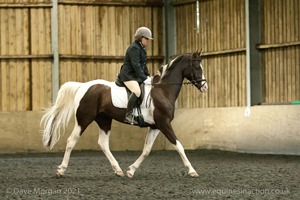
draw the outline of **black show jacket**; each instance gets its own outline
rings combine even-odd
[[[128,48],[125,55],[124,62],[124,63],[121,68],[120,73],[120,78],[122,82],[133,80],[134,80],[141,83],[145,81],[149,75],[148,69],[146,65],[147,59],[147,54],[145,49],[143,45],[137,40],[135,40]]]

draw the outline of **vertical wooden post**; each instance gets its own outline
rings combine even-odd
[[[52,69],[52,101],[53,103],[56,99],[59,88],[59,61],[58,42],[58,0],[52,0],[53,4],[51,15],[51,32],[52,52],[53,56]]]
[[[247,107],[245,115],[250,115],[250,106],[260,104],[262,101],[262,75],[261,54],[256,47],[256,45],[261,43],[261,34],[262,30],[261,21],[261,0],[245,0],[246,24],[246,63],[247,85]]]
[[[164,63],[169,63],[170,61],[170,56],[176,55],[177,52],[176,45],[177,36],[176,31],[176,12],[174,7],[173,4],[176,1],[174,0],[164,0],[164,39],[165,43],[164,44],[165,54],[165,58]],[[176,109],[178,106],[178,100],[176,100],[175,105]]]
[[[164,22],[165,36],[164,34],[165,40],[164,48],[165,50],[165,63],[168,63],[171,55],[176,55],[176,15],[174,6],[171,4],[176,1],[172,0],[164,0]]]
[[[249,1],[251,0],[245,0],[245,9],[246,27],[246,86],[247,94],[246,105],[245,116],[249,116],[250,115],[251,99],[251,82],[250,65],[251,67],[250,58],[250,20],[249,5]]]
[[[251,99],[249,105],[255,105],[259,104],[263,101],[262,80],[262,73],[261,54],[259,50],[255,47],[259,44],[261,44],[262,33],[261,10],[261,0],[246,0],[246,32],[247,30],[246,37],[246,57],[247,65],[249,69],[249,73],[248,75],[250,87],[249,90]]]

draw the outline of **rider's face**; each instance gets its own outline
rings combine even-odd
[[[145,46],[147,46],[149,41],[149,39],[145,37],[142,37],[141,43]]]

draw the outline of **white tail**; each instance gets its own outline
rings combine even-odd
[[[70,119],[75,111],[74,104],[75,95],[77,91],[82,83],[76,82],[65,82],[61,87],[58,94],[55,104],[47,110],[41,120],[41,124],[43,124],[44,131],[43,132],[43,143],[44,147],[48,149],[52,149],[53,147],[60,138],[61,132],[64,133]]]

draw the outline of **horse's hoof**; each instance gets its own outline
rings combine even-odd
[[[115,173],[117,175],[115,176],[121,177],[125,176],[124,175],[123,171],[120,171]]]
[[[188,174],[192,177],[198,177],[199,176],[197,172],[192,172]]]
[[[57,179],[58,178],[61,178],[62,176],[62,174],[61,174],[57,171],[55,175]]]
[[[133,174],[131,172],[127,171],[127,177],[132,178],[133,178]]]

